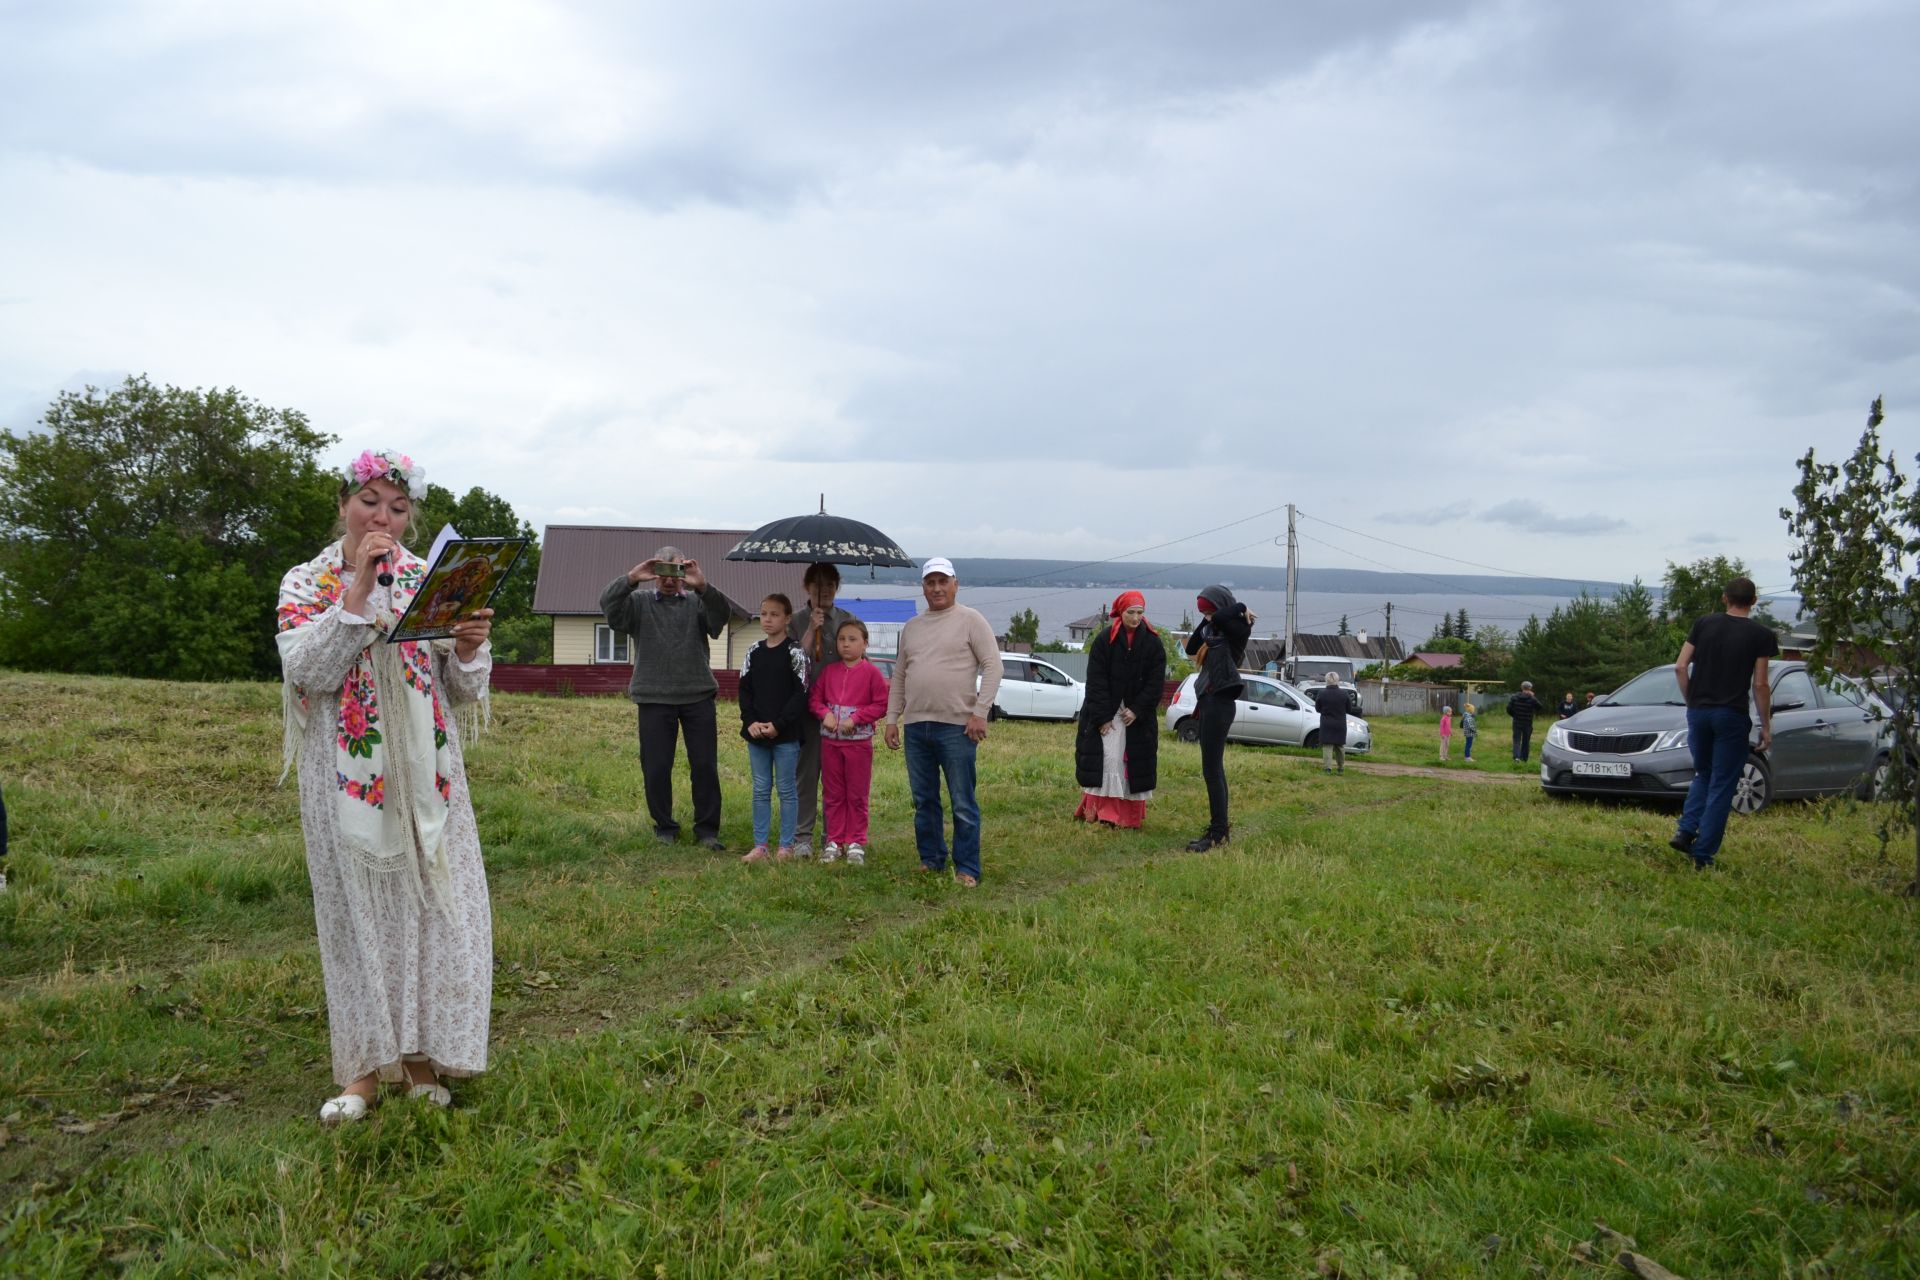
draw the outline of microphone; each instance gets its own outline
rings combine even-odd
[[[381,566],[375,578],[380,586],[391,586],[394,582],[394,577],[389,564],[389,554],[384,554],[376,558],[376,563]]]

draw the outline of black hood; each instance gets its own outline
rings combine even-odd
[[[1237,602],[1232,592],[1224,585],[1214,584],[1206,587],[1199,592],[1199,598],[1206,600],[1213,605],[1216,611],[1223,612],[1233,607]]]

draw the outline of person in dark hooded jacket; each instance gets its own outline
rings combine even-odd
[[[1144,619],[1145,601],[1140,591],[1125,591],[1113,602],[1111,626],[1097,632],[1089,646],[1086,688],[1076,739],[1076,775],[1084,794],[1074,817],[1118,827],[1140,828],[1157,781],[1158,707],[1164,689],[1166,656],[1161,637]]]
[[[1239,670],[1256,616],[1223,585],[1205,587],[1196,602],[1203,619],[1188,638],[1186,652],[1194,658],[1197,670],[1194,688],[1203,774],[1208,790],[1210,817],[1207,831],[1186,846],[1189,851],[1204,852],[1227,841],[1230,834],[1227,785],[1224,768],[1224,750],[1228,732],[1235,717],[1237,693],[1245,686]]]

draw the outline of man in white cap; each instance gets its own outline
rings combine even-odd
[[[950,559],[934,556],[922,566],[922,589],[929,609],[906,623],[899,634],[884,734],[887,747],[900,750],[904,736],[909,783],[914,804],[916,844],[923,869],[934,873],[946,869],[949,853],[939,787],[944,773],[953,811],[952,860],[957,883],[971,888],[980,880],[980,813],[975,794],[977,745],[987,736],[989,715],[1002,676],[997,639],[982,613],[957,603],[957,577]]]

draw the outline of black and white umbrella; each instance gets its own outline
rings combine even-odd
[[[866,523],[825,513],[823,495],[819,512],[773,521],[748,534],[725,555],[728,560],[798,563],[830,562],[838,564],[886,567],[914,567],[914,563],[894,541]]]

